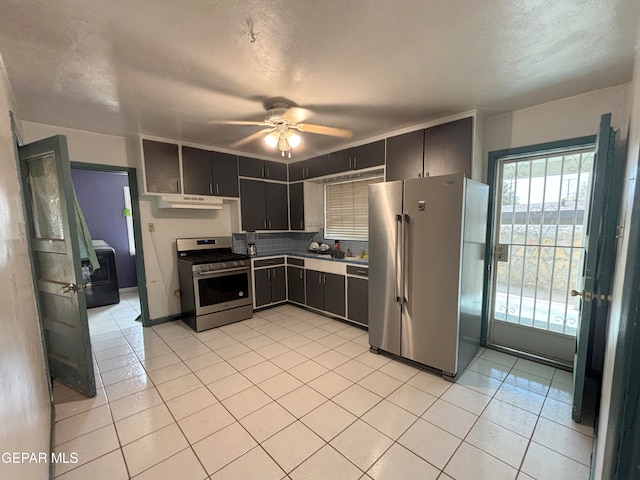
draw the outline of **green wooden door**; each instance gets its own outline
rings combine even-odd
[[[579,328],[577,332],[573,374],[573,384],[574,388],[572,417],[577,422],[582,422],[586,407],[597,402],[599,395],[605,346],[604,342],[609,306],[609,297],[615,259],[616,231],[620,201],[620,189],[615,186],[620,180],[621,175],[614,175],[616,167],[614,151],[615,133],[611,127],[611,113],[601,116],[600,127],[596,145],[592,199],[587,232],[588,237],[581,292],[571,292],[582,297]]]
[[[78,233],[75,215],[75,206],[67,148],[66,137],[56,136],[19,147],[19,163],[26,208],[27,226],[31,243],[33,270],[41,323],[50,372],[53,378],[89,396],[95,396],[96,391],[84,289],[82,278]]]

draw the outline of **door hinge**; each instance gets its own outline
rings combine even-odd
[[[616,228],[616,239],[622,238],[624,233],[624,224],[622,225],[618,225]]]

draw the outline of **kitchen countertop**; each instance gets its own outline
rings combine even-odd
[[[260,252],[251,258],[263,258],[277,256],[289,256],[318,259],[328,261],[356,264],[368,265],[368,257],[364,258],[356,257],[346,257],[342,259],[333,258],[329,255],[325,254],[318,254],[304,250],[275,250],[277,251]]]

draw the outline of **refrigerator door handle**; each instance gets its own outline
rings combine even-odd
[[[408,282],[406,277],[410,263],[409,252],[410,249],[408,248],[407,243],[409,240],[409,230],[410,218],[408,214],[403,214],[404,222],[403,221],[402,236],[403,245],[402,250],[402,262],[403,266],[402,271],[402,303],[404,304],[408,303],[408,295],[406,289]]]
[[[402,290],[402,283],[403,273],[399,271],[399,266],[401,266],[403,259],[402,251],[403,243],[403,238],[401,234],[402,226],[402,214],[396,214],[396,223],[395,254],[395,277],[394,281],[395,291],[395,303],[401,303],[401,298],[398,291]]]

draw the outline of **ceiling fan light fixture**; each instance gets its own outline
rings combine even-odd
[[[293,132],[290,130],[288,130],[285,135],[288,142],[291,147],[291,148],[295,148],[299,146],[301,142],[301,137],[297,134]]]
[[[280,136],[279,132],[276,130],[274,130],[264,137],[264,141],[269,147],[274,148],[278,145]]]

